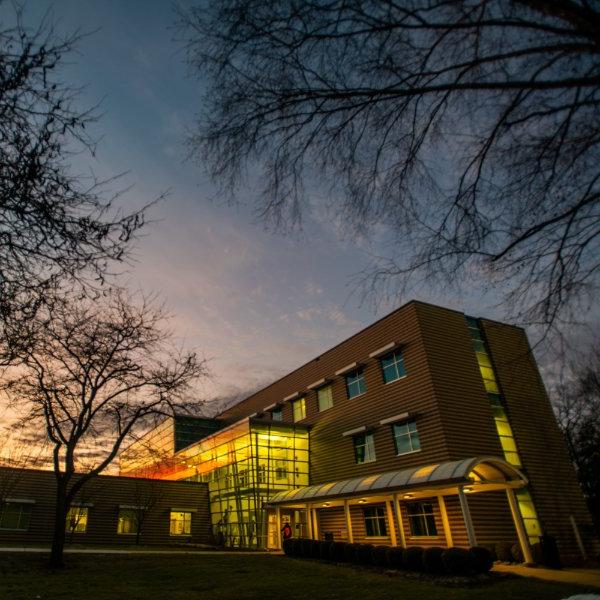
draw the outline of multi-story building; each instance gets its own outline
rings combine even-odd
[[[545,531],[556,538],[564,560],[581,558],[594,545],[591,520],[523,329],[419,302],[410,302],[304,365],[196,428],[171,420],[122,453],[121,473],[200,482],[208,486],[213,535],[231,544],[279,548],[281,523],[289,521],[297,535],[407,546],[456,546],[519,541],[526,561],[531,561],[531,547]],[[187,431],[185,448],[177,431]]]

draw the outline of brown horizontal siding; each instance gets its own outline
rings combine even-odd
[[[518,543],[518,538],[505,492],[499,491],[497,492],[488,492],[468,495],[467,498],[478,545],[494,545],[500,542]],[[457,505],[459,497],[455,497]]]
[[[136,544],[136,536],[117,534],[118,511],[120,505],[152,504],[143,522],[140,544],[205,543],[209,540],[210,517],[207,485],[200,483],[176,482],[107,476],[100,476],[88,482],[76,501],[92,504],[88,511],[88,524],[86,533],[66,535],[68,542],[98,545],[117,544]],[[55,483],[54,474],[49,471],[19,470],[17,477],[11,480],[11,488],[3,493],[8,498],[36,500],[33,506],[29,529],[25,532],[0,529],[1,542],[33,544],[49,544],[53,533]],[[180,536],[171,536],[169,532],[171,507],[194,510],[192,517],[192,535],[188,537]],[[0,482],[10,474],[15,470],[0,468]]]
[[[564,440],[558,426],[525,334],[523,330],[490,321],[483,321],[483,326],[490,349],[492,358],[505,399],[508,416],[513,430],[524,470],[530,481],[529,487],[542,525],[549,534],[556,535],[562,556],[578,558],[580,554],[569,518],[572,514],[579,526],[591,527],[591,519],[566,450]],[[594,542],[590,537],[587,541],[590,550]]]

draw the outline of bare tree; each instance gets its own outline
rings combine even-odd
[[[137,479],[134,484],[133,495],[132,494],[136,538],[136,545],[140,544],[143,533],[144,526],[150,514],[157,504],[166,500],[166,488],[159,479]]]
[[[144,222],[144,209],[125,213],[118,206],[119,194],[107,195],[107,183],[76,175],[69,164],[74,154],[93,150],[93,141],[88,132],[96,117],[94,109],[82,110],[77,107],[78,90],[60,81],[60,68],[66,57],[72,53],[81,37],[77,34],[61,39],[55,34],[49,21],[45,20],[34,31],[24,26],[20,9],[16,7],[12,24],[0,23],[0,364],[9,362],[19,354],[20,347],[31,338],[26,330],[39,308],[54,298],[57,287],[65,278],[89,285],[104,280],[114,263],[125,259],[136,233]]]
[[[584,0],[302,0],[222,0],[179,9],[181,38],[186,45],[190,65],[202,77],[206,90],[195,134],[190,141],[192,150],[206,164],[215,180],[235,191],[248,174],[265,185],[257,202],[259,215],[277,228],[298,224],[308,198],[320,181],[327,182],[330,212],[356,237],[376,232],[386,240],[386,252],[367,274],[368,292],[401,294],[422,277],[437,283],[493,285],[500,291],[509,317],[550,327],[588,299],[600,272],[600,12],[597,3]]]
[[[168,344],[169,337],[163,326],[164,312],[146,300],[135,303],[118,290],[106,294],[104,301],[95,303],[85,299],[56,304],[37,329],[35,342],[19,367],[14,367],[2,386],[9,396],[30,407],[29,423],[43,425],[51,444],[56,486],[56,508],[51,560],[53,566],[62,566],[67,513],[71,504],[84,485],[108,467],[117,455],[122,444],[156,417],[188,409],[188,395],[195,380],[205,373],[204,364],[193,354],[172,353]]]
[[[598,532],[600,532],[600,344],[596,340],[596,344],[589,356],[571,367],[567,376],[557,385],[553,395],[558,422],[563,432],[571,459],[576,469],[577,475]]]

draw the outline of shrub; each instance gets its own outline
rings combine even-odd
[[[444,566],[442,560],[442,556],[444,549],[440,547],[428,547],[423,552],[422,561],[424,570],[429,573],[444,573]]]
[[[408,570],[421,571],[423,570],[423,548],[418,546],[414,546],[405,549],[403,559],[404,564]]]
[[[545,533],[540,537],[541,553],[541,561],[544,566],[551,568],[558,569],[562,568],[562,565],[555,537]]]
[[[386,568],[387,566],[387,551],[388,547],[384,546],[372,546],[371,557],[372,564],[379,567]]]
[[[387,566],[392,569],[402,569],[404,566],[404,562],[403,558],[404,554],[404,549],[397,547],[387,547],[386,552]]]
[[[369,544],[358,544],[356,549],[357,561],[359,564],[368,565],[372,565],[372,551],[373,545]]]
[[[463,548],[449,548],[442,553],[442,560],[445,570],[452,575],[467,575],[472,569],[472,560],[469,551]]]
[[[471,562],[473,570],[477,573],[486,573],[490,571],[493,565],[494,559],[489,549],[485,547],[477,546],[469,548],[469,553],[471,556]]]
[[[314,544],[314,540],[304,538],[299,540],[300,547],[300,551],[299,555],[303,558],[311,558]]]
[[[503,542],[496,544],[495,549],[496,555],[498,560],[502,562],[513,562],[513,557],[511,552],[512,544],[506,542]]]
[[[287,538],[289,539],[284,539],[282,543],[282,548],[286,556],[293,556],[294,554],[294,549],[293,547],[296,541],[297,540],[295,540],[291,538]]]
[[[347,543],[337,541],[339,542],[332,542],[329,548],[329,559],[335,562],[342,562],[346,560],[345,553],[345,548],[347,545]]]
[[[319,554],[319,558],[323,560],[330,560],[330,549],[334,542],[328,541],[320,541],[318,545]]]
[[[357,554],[357,550],[358,544],[354,543],[347,543],[344,549],[344,553],[345,561],[354,563],[358,562]]]
[[[310,540],[311,542],[310,549],[310,558],[320,559],[320,546],[322,542],[318,540]]]
[[[513,562],[520,563],[524,562],[524,559],[520,544],[516,543],[511,546],[511,553],[513,561]]]
[[[493,562],[499,560],[496,553],[496,545],[494,544],[485,544],[480,547],[482,547],[486,548],[490,553]]]

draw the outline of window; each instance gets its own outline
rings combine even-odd
[[[20,530],[27,531],[29,527],[32,509],[32,504],[28,503],[12,502],[0,502],[0,529]]]
[[[366,534],[367,537],[381,537],[387,535],[385,511],[383,507],[374,507],[372,508],[364,508],[363,510]]]
[[[366,434],[364,435],[359,435],[354,437],[355,462],[358,464],[366,463],[375,461],[376,459],[374,443],[374,439],[372,434]]]
[[[283,419],[282,409],[280,407],[273,409],[271,412],[271,419],[274,421],[282,421]]]
[[[88,507],[71,506],[67,514],[66,525],[66,531],[70,533],[86,533],[88,520]]]
[[[318,410],[321,412],[326,410],[332,407],[333,403],[332,386],[328,385],[317,390]]]
[[[306,418],[306,405],[305,398],[301,398],[293,402],[293,418],[294,422],[300,421]]]
[[[170,513],[170,535],[175,536],[191,536],[192,511],[172,511]]]
[[[406,505],[410,525],[411,535],[417,537],[436,536],[437,532],[432,504],[425,502],[414,502]]]
[[[362,394],[366,391],[366,386],[364,378],[364,371],[360,369],[353,372],[346,376],[346,385],[348,398],[350,399]]]
[[[398,350],[397,350],[381,359],[381,364],[384,382],[389,383],[397,380],[405,376],[406,374],[402,353]]]
[[[119,508],[117,534],[138,534],[138,525],[137,510],[129,508]]]
[[[415,420],[393,425],[393,432],[396,450],[396,454],[400,455],[418,451],[420,448],[420,442]]]

